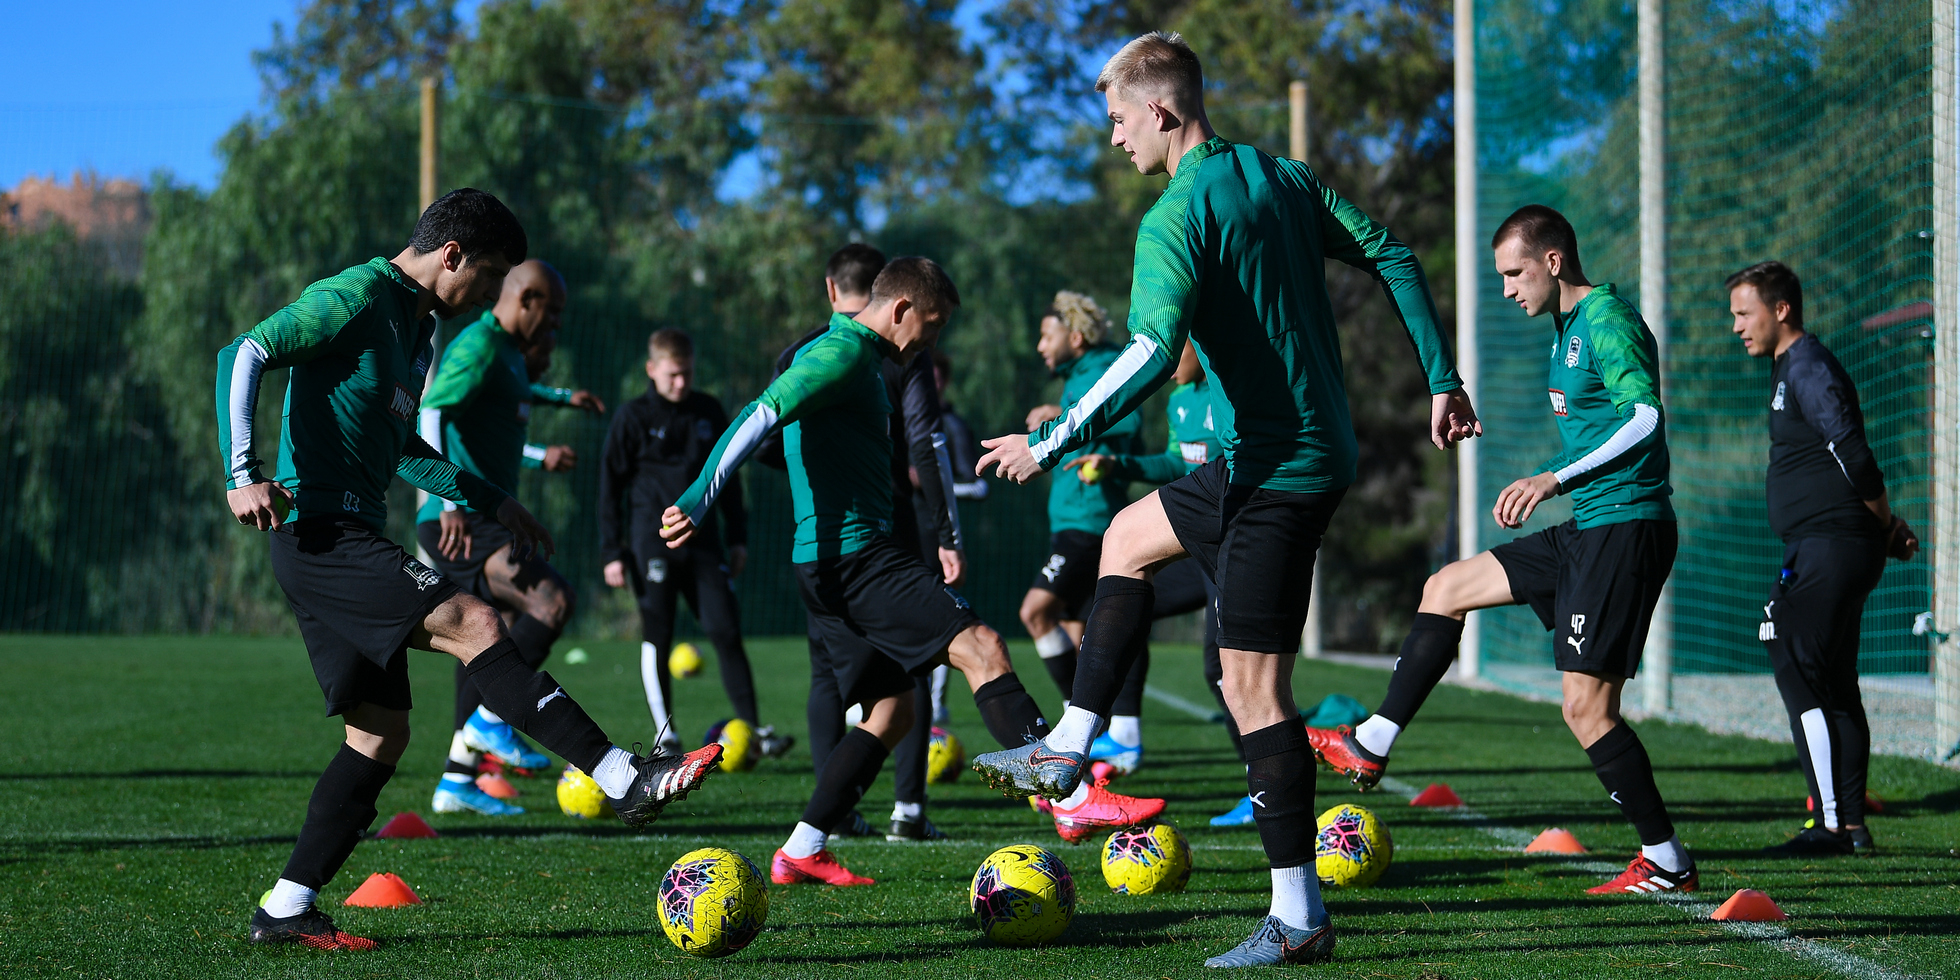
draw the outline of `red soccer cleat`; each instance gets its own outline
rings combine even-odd
[[[1375,755],[1360,745],[1353,735],[1352,727],[1343,725],[1332,729],[1306,727],[1310,745],[1316,758],[1330,768],[1346,776],[1362,791],[1373,788],[1385,773],[1387,758]]]
[[[257,944],[275,944],[292,943],[323,951],[369,951],[379,948],[375,941],[343,932],[336,928],[331,918],[314,908],[298,915],[281,919],[271,917],[262,907],[256,910],[249,927],[250,942]]]
[[[1609,882],[1587,889],[1587,894],[1650,894],[1673,891],[1694,893],[1698,888],[1698,873],[1694,865],[1680,873],[1667,871],[1642,855],[1636,855],[1630,862],[1626,870]]]
[[[826,849],[805,858],[792,858],[779,848],[772,859],[771,879],[775,884],[824,883],[839,886],[860,886],[876,884],[874,879],[857,875],[844,866]]]
[[[1089,785],[1087,798],[1074,809],[1064,809],[1058,801],[1053,808],[1057,833],[1066,842],[1077,843],[1101,831],[1138,825],[1154,819],[1165,809],[1166,801],[1162,799],[1141,799],[1116,794],[1105,789],[1106,780]]]

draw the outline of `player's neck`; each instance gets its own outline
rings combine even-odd
[[[1559,293],[1559,307],[1561,314],[1570,314],[1576,307],[1595,287],[1588,281],[1581,277],[1573,281],[1562,279],[1558,280]]]
[[[1801,326],[1791,326],[1784,331],[1779,338],[1775,348],[1773,358],[1779,358],[1807,334]]]
[[[1215,133],[1201,109],[1184,125],[1168,134],[1169,140],[1167,166],[1170,175],[1174,177],[1179,163],[1190,150],[1213,138]]]
[[[417,322],[435,312],[438,304],[435,286],[442,269],[442,253],[440,249],[418,254],[412,247],[405,249],[392,260],[392,264],[417,285],[416,306],[416,318]]]

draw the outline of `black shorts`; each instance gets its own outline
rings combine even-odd
[[[1050,591],[1061,599],[1065,607],[1062,619],[1075,621],[1084,619],[1093,599],[1099,575],[1099,566],[1103,540],[1102,535],[1076,530],[1065,530],[1051,534],[1049,555],[1033,580],[1030,588]]]
[[[1184,549],[1217,586],[1218,644],[1227,649],[1290,655],[1299,650],[1306,618],[1317,550],[1346,489],[1311,493],[1281,491],[1230,482],[1226,461],[1218,458],[1156,491],[1169,521]]]
[[[1547,630],[1555,631],[1555,664],[1560,671],[1635,677],[1656,604],[1675,558],[1678,538],[1675,521],[1639,520],[1581,529],[1570,519],[1564,523],[1489,549],[1505,570],[1515,601],[1530,605]]]
[[[919,559],[887,538],[873,540],[849,555],[795,565],[800,591],[810,614],[812,630],[820,636],[845,705],[865,704],[914,689],[913,675],[925,673],[961,632],[981,622],[967,601]]]
[[[363,702],[401,711],[412,708],[405,647],[411,632],[430,612],[459,591],[459,587],[369,526],[350,519],[317,516],[282,526],[270,533],[272,569],[296,616],[329,716],[342,713]]]
[[[416,527],[417,540],[437,570],[465,591],[488,602],[493,601],[484,567],[490,556],[510,543],[513,536],[504,525],[489,515],[473,512],[464,512],[471,540],[468,557],[459,557],[453,560],[444,557],[440,549],[441,526],[439,521],[420,522]]]

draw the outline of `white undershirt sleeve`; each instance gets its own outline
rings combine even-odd
[[[1657,430],[1660,418],[1658,410],[1651,405],[1637,404],[1634,408],[1634,415],[1609,437],[1605,443],[1580,459],[1559,470],[1554,474],[1562,488],[1575,478],[1599,468],[1632,448]]]

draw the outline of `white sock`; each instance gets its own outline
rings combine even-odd
[[[653,643],[643,641],[641,645],[641,671],[647,702],[656,732],[656,738],[664,738],[670,725],[669,711],[660,687],[658,653]]]
[[[458,730],[453,734],[448,756],[448,760],[469,767],[475,767],[479,761],[479,754],[468,748],[462,731]]]
[[[1091,785],[1089,781],[1085,779],[1079,783],[1077,789],[1066,798],[1053,802],[1056,808],[1064,810],[1072,810],[1082,805],[1089,795]]]
[[[1693,862],[1677,834],[1661,844],[1643,846],[1641,850],[1643,856],[1669,872],[1679,873],[1692,866]]]
[[[950,671],[948,666],[943,664],[934,668],[931,677],[932,707],[934,724],[941,724],[949,719],[949,712],[945,698]]]
[[[495,725],[503,723],[503,719],[485,706],[481,705],[476,709],[476,715],[483,721],[488,724]]]
[[[924,803],[910,803],[901,801],[896,802],[891,816],[891,820],[918,823],[923,817]]]
[[[626,795],[638,773],[631,753],[614,746],[589,775],[599,785],[609,798],[616,800],[621,799]]]
[[[1059,752],[1086,753],[1102,726],[1101,717],[1073,705],[1065,709],[1063,716],[1045,739],[1049,748]]]
[[[262,907],[273,918],[287,918],[305,913],[313,908],[318,894],[316,890],[308,888],[286,879],[282,878],[276,881]]]
[[[807,858],[826,849],[826,834],[806,822],[799,822],[788,839],[782,847],[783,853],[792,858]]]
[[[1295,929],[1317,929],[1327,924],[1328,915],[1320,895],[1318,878],[1313,864],[1293,868],[1271,869],[1272,899],[1269,914],[1280,919],[1286,925]]]
[[[1140,725],[1140,718],[1136,716],[1111,716],[1107,732],[1112,740],[1128,748],[1138,748],[1141,742]]]
[[[449,783],[459,785],[468,785],[473,784],[473,780],[466,774],[446,772],[442,774],[441,781],[445,783]]]
[[[1355,728],[1354,733],[1357,742],[1370,752],[1378,756],[1387,757],[1402,730],[1400,726],[1378,715],[1372,715]]]
[[[1050,659],[1070,653],[1076,648],[1067,631],[1058,626],[1045,635],[1035,638],[1035,647],[1041,659]]]

